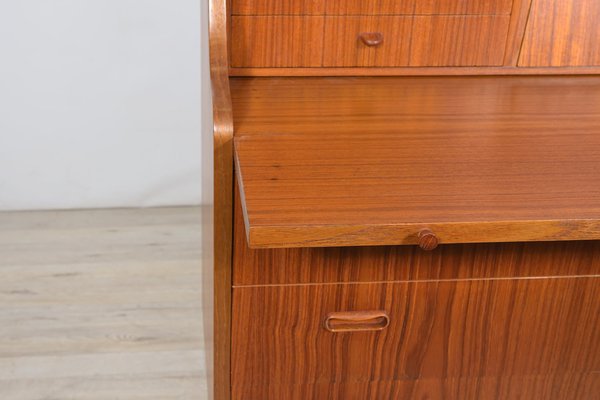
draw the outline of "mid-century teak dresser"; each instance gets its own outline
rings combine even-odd
[[[215,203],[214,224],[214,335],[209,335],[214,351],[214,399],[219,400],[330,400],[453,399],[600,400],[600,0],[210,0],[210,53],[214,116]]]

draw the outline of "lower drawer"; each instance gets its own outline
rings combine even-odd
[[[492,16],[394,16],[330,17],[326,18],[323,63],[323,67],[422,67],[445,66],[502,66],[510,16],[494,15]]]
[[[441,281],[257,287],[235,287],[233,292],[232,341],[232,388],[235,399],[386,399],[417,392],[420,398],[445,398],[452,399],[511,398],[590,399],[597,391],[600,380],[600,278],[596,277],[564,278]],[[531,393],[530,397],[512,397],[513,384],[518,384],[522,393]],[[488,391],[499,393],[496,397],[483,396]]]

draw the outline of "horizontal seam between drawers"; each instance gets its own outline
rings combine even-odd
[[[446,279],[434,279],[412,280],[373,281],[332,282],[310,283],[269,284],[232,285],[232,288],[249,288],[270,287],[293,286],[312,286],[335,285],[349,285],[372,284],[385,284],[408,283],[429,283],[452,282],[488,281],[531,280],[554,279],[572,279],[595,278],[600,278],[600,274],[595,274],[591,275],[575,275],[553,276],[525,277],[505,277],[483,278],[468,278]]]

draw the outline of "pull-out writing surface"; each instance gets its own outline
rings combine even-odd
[[[431,230],[442,243],[453,243],[600,239],[600,77],[491,77],[479,78],[293,78],[237,79],[232,82],[235,130],[236,168],[241,193],[248,240],[251,247],[300,247],[417,244],[422,230]]]

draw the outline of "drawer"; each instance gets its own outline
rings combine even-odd
[[[470,399],[493,398],[518,398],[502,391],[517,385],[523,393],[543,393],[537,385],[552,383],[552,399],[592,399],[600,379],[600,330],[598,326],[600,311],[600,277],[551,279],[483,280],[257,287],[233,288],[232,345],[232,387],[235,399],[384,399],[418,393],[424,398]],[[481,393],[496,394],[488,397]]]
[[[425,1],[421,0],[337,0],[333,1],[319,0],[233,0],[232,9],[232,15],[321,15],[325,13],[331,15],[416,15],[449,14],[461,15],[470,14],[480,14],[484,15],[499,14],[510,14],[512,6],[512,0],[432,0]]]
[[[510,16],[461,16],[367,17],[327,17],[325,33],[324,67],[422,67],[463,66],[502,66]]]
[[[234,16],[231,22],[231,67],[320,67],[322,62],[322,47],[324,23],[324,17],[263,16],[250,17]]]

